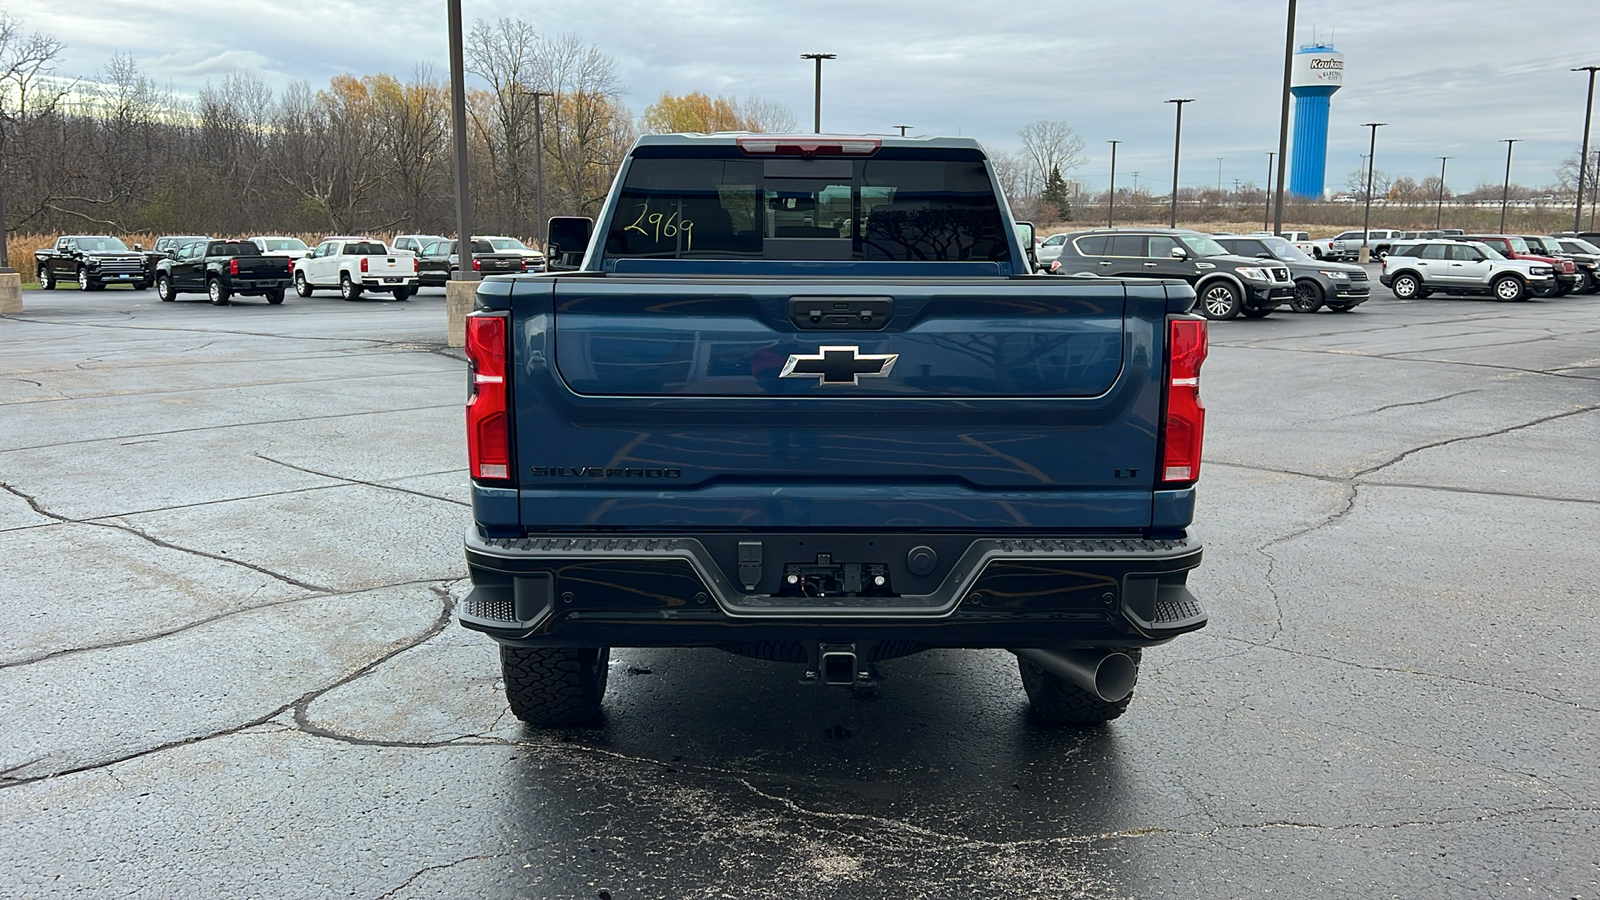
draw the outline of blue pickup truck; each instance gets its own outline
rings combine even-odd
[[[973,140],[718,134],[643,137],[630,151],[580,260],[567,241],[550,258],[572,258],[572,270],[486,279],[467,322],[469,457],[474,518],[464,547],[473,586],[457,615],[499,643],[507,698],[516,717],[539,726],[584,723],[599,714],[612,647],[708,647],[804,666],[804,680],[839,685],[876,677],[875,663],[933,648],[1004,648],[1018,655],[1022,684],[1040,721],[1091,725],[1120,716],[1130,702],[1142,650],[1203,626],[1208,616],[1185,584],[1203,551],[1190,531],[1204,424],[1197,377],[1208,346],[1192,288],[1180,281],[1053,278],[1031,272],[1032,226],[1015,224],[984,152]]]

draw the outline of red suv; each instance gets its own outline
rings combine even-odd
[[[1575,263],[1570,257],[1550,257],[1535,252],[1524,238],[1514,235],[1468,235],[1455,237],[1459,240],[1481,241],[1508,258],[1541,262],[1548,264],[1555,270],[1556,286],[1549,292],[1548,296],[1563,296],[1575,290],[1582,280]]]

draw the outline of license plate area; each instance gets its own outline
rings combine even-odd
[[[818,553],[813,563],[789,563],[785,565],[782,583],[777,596],[826,598],[849,597],[895,597],[890,581],[889,567],[883,563],[835,562],[830,553]]]

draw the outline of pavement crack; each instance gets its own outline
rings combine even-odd
[[[495,859],[508,857],[510,853],[493,853],[468,856],[446,863],[425,866],[415,872],[393,888],[377,896],[374,900],[385,900],[392,897],[409,886],[420,877],[431,872],[446,870],[469,862]]]
[[[165,431],[104,436],[84,439],[56,441],[46,444],[7,448],[0,451],[6,453],[56,448],[74,445],[126,440],[132,438],[161,437],[229,429],[291,424],[332,419],[343,419],[442,409],[457,409],[461,405],[457,403],[361,411],[302,416],[282,419],[272,419],[188,427]]]
[[[1600,707],[1589,706],[1573,700],[1548,695],[1533,690],[1511,687],[1504,684],[1479,681],[1459,676],[1390,666],[1362,663],[1325,654],[1294,649],[1246,638],[1218,633],[1204,636],[1213,639],[1286,654],[1308,659],[1314,659],[1363,671],[1393,674],[1439,680],[1461,685],[1503,692],[1536,699],[1588,713],[1600,713]]]
[[[0,663],[0,671],[24,667],[63,657],[92,652],[138,645],[184,633],[188,631],[241,615],[311,600],[327,600],[401,587],[436,584],[437,580],[408,580],[347,591],[324,593],[312,593],[236,608],[197,619],[165,629],[119,640],[62,649]]]
[[[453,605],[445,592],[439,614],[422,633],[412,638],[397,641],[375,658],[338,678],[266,713],[239,724],[204,734],[184,737],[113,758],[85,764],[41,775],[13,779],[8,776],[19,768],[13,767],[0,773],[0,791],[43,780],[104,769],[172,749],[230,736],[267,724],[287,712],[300,709],[324,695],[369,673],[400,654],[427,641],[442,631],[452,618]]]
[[[34,512],[61,523],[115,529],[135,536],[156,546],[249,569],[302,589],[322,594],[333,593],[333,589],[304,581],[250,562],[176,544],[154,536],[126,523],[93,519],[75,519],[50,511],[35,498],[25,493],[8,483],[0,482],[0,489],[26,501]]]
[[[1514,425],[1477,434],[1460,436],[1432,442],[1411,448],[1384,462],[1353,473],[1351,479],[1358,479],[1394,465],[1415,454],[1427,450],[1463,442],[1501,436],[1543,424],[1591,412],[1600,409],[1600,405],[1589,405],[1541,417]]]
[[[1483,389],[1468,389],[1424,400],[1390,404],[1373,409],[1349,413],[1334,418],[1347,418],[1371,415],[1385,411],[1401,408],[1423,406],[1441,402],[1461,396],[1483,392]]]
[[[321,471],[297,465],[273,458],[258,452],[253,455],[262,460],[303,473],[338,480],[346,483],[367,486],[383,490],[388,490],[451,503],[469,508],[472,504],[451,498],[425,492],[413,490],[386,483],[370,481]],[[462,470],[453,469],[437,472],[425,473],[403,477],[410,478],[449,474],[463,474]]]

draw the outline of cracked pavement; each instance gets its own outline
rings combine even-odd
[[[1356,311],[1214,324],[1204,380],[1209,429],[1197,527],[1208,551],[1191,584],[1213,614],[1207,629],[1148,652],[1131,712],[1099,730],[1044,729],[1030,720],[1013,659],[1003,652],[935,651],[880,664],[875,686],[850,691],[799,685],[797,669],[708,651],[615,649],[604,720],[590,729],[528,730],[505,712],[494,645],[450,621],[465,588],[459,536],[470,518],[461,434],[462,362],[442,347],[443,296],[433,289],[406,303],[293,298],[281,307],[158,302],[152,292],[27,294],[27,312],[0,320],[0,880],[4,896],[697,897],[1600,897],[1600,621],[1595,614],[1600,582],[1600,298],[1393,301],[1384,290]]]

